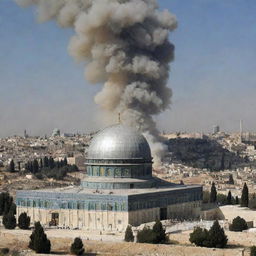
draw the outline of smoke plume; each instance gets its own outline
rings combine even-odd
[[[155,165],[159,164],[166,149],[162,142],[153,117],[167,109],[171,102],[172,91],[167,86],[169,71],[169,63],[174,59],[174,46],[168,40],[169,32],[175,29],[177,25],[176,18],[166,10],[162,11],[158,9],[157,0],[15,0],[18,4],[25,6],[36,5],[39,23],[54,19],[62,27],[73,27],[76,33],[70,41],[69,52],[75,59],[86,63],[85,76],[90,83],[104,83],[103,89],[95,97],[95,102],[100,105],[103,109],[115,114],[121,113],[123,122],[138,129],[145,134],[150,143],[154,159]]]

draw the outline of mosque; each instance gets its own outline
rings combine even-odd
[[[150,148],[148,143],[144,136],[131,128],[119,124],[104,129],[98,133],[92,140],[88,150],[86,164],[87,173],[82,181],[80,186],[45,190],[17,191],[16,197],[17,209],[17,217],[24,211],[31,217],[31,224],[38,220],[45,226],[55,226],[61,228],[108,231],[125,231],[127,225],[137,226],[143,223],[151,222],[157,219],[163,220],[168,219],[188,219],[199,218],[200,214],[202,198],[202,186],[196,185],[179,185],[167,182],[157,178],[152,175],[152,158]]]

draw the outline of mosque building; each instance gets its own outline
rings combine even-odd
[[[150,148],[148,143],[144,136],[131,128],[119,124],[104,129],[97,134],[92,140],[87,153],[86,165],[87,173],[80,186],[75,186],[63,188],[42,190],[17,191],[16,195],[17,211],[17,217],[24,211],[31,217],[31,224],[38,220],[45,226],[54,226],[62,228],[108,231],[125,231],[127,225],[137,226],[143,223],[151,222],[158,219],[162,220],[169,219],[193,219],[199,218],[200,214],[202,198],[202,186],[196,185],[179,185],[167,182],[153,176],[152,173],[152,158]]]

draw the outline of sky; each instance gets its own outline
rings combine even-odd
[[[170,77],[168,85],[173,91],[173,95],[171,108],[155,118],[161,131],[170,132],[182,131],[193,132],[210,132],[214,125],[220,125],[221,130],[228,131],[239,131],[239,121],[243,119],[244,131],[256,131],[256,14],[256,0],[159,0],[160,9],[167,9],[177,16],[178,24],[177,30],[170,34],[170,39],[175,45],[175,60],[171,65]],[[58,128],[63,132],[77,132],[86,133],[103,127],[107,125],[98,106],[94,102],[94,96],[100,89],[102,85],[91,85],[84,80],[84,68],[82,64],[78,64],[68,55],[67,48],[70,37],[75,33],[70,29],[61,29],[53,22],[39,24],[36,19],[35,10],[31,8],[21,8],[11,0],[0,0],[0,137],[23,134],[25,128],[30,135],[39,135],[50,134],[54,128]]]

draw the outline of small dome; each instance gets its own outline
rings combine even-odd
[[[97,134],[95,136],[92,140],[88,150],[88,154],[87,158],[89,159],[106,160],[104,159],[121,160],[138,159],[148,161],[152,161],[151,153],[149,145],[147,141],[143,135],[139,133],[135,130],[129,127],[119,124],[104,129]]]

